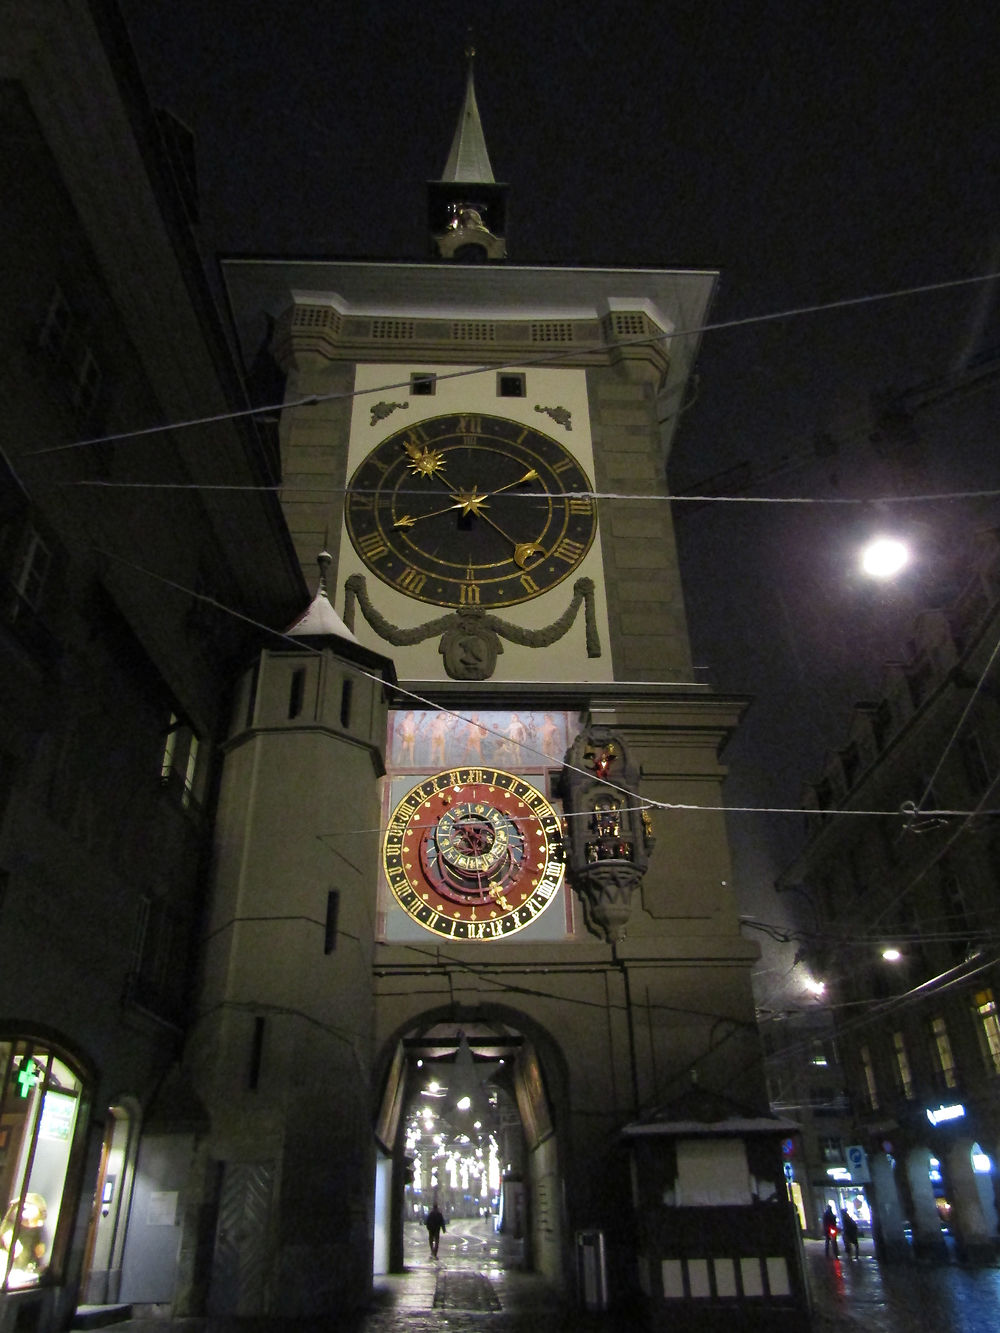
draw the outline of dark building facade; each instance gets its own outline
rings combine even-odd
[[[811,834],[803,853],[778,885],[804,889],[817,913],[802,941],[814,975],[824,978],[834,1013],[837,1045],[854,1117],[844,1137],[862,1153],[840,1159],[843,1188],[858,1187],[870,1206],[876,1243],[885,1255],[946,1256],[950,1237],[962,1259],[993,1258],[997,1243],[996,1178],[1000,1052],[997,999],[1000,982],[996,947],[998,847],[995,815],[1000,749],[996,648],[1000,611],[1000,545],[995,528],[971,536],[965,584],[954,601],[918,616],[906,659],[887,667],[882,698],[857,707],[848,739],[806,797]]]
[[[108,440],[108,436],[242,406],[187,230],[187,201],[178,195],[160,124],[141,100],[113,10],[76,4],[63,7],[12,5],[0,65],[0,133],[3,185],[0,379],[5,403],[0,466],[0,920],[0,1328],[62,1327],[77,1300],[114,1301],[127,1289],[126,1224],[142,1215],[161,1239],[172,1234],[177,1201],[156,1190],[155,1098],[175,1134],[179,1132],[163,1096],[191,1014],[192,985],[209,871],[214,745],[227,722],[232,664],[243,659],[258,633],[222,607],[279,625],[301,607],[305,590],[278,512],[266,493],[207,494],[200,483],[261,484],[273,476],[274,454],[256,431],[231,425]]]

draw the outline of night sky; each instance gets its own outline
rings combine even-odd
[[[475,29],[477,96],[496,178],[511,184],[508,247],[512,262],[719,268],[722,276],[712,321],[738,321],[1000,271],[1000,76],[1000,17],[994,3],[812,3],[808,0],[668,0],[612,4],[530,2],[266,4],[255,0],[121,0],[150,96],[195,132],[205,252],[424,259],[425,182],[443,169],[464,89],[466,29]],[[969,391],[969,371],[1000,355],[1000,320],[991,283],[981,283],[707,332],[669,470],[675,494],[722,473],[726,495],[861,499],[1000,488],[996,425],[1000,375]],[[914,609],[948,598],[969,531],[998,519],[997,501],[986,498],[903,505],[678,505],[678,529],[695,659],[715,688],[756,698],[729,753],[731,805],[794,806],[828,750],[845,742],[850,702],[876,693],[884,661],[903,658]],[[797,845],[801,816],[733,815],[738,885],[748,910],[776,920],[771,881]],[[917,565],[893,587],[875,589],[854,574],[854,551],[866,532],[891,520],[919,538]],[[874,441],[874,402],[905,394],[912,433]],[[934,408],[923,404],[944,383],[957,389]]]

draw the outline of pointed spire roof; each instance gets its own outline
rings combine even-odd
[[[473,67],[475,51],[471,44],[465,52],[468,62],[465,97],[449,154],[441,180],[453,182],[494,183],[494,176],[487,150],[475,93]]]
[[[359,642],[346,626],[329,602],[326,584],[326,572],[332,561],[332,556],[324,550],[317,559],[320,571],[318,589],[315,596],[307,609],[285,632],[289,637],[311,637],[332,635],[353,643]]]

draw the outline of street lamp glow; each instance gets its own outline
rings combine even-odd
[[[892,962],[899,961],[902,957],[902,953],[898,948],[890,946],[882,950],[882,958],[887,961]]]
[[[880,537],[871,541],[862,551],[861,564],[865,573],[874,578],[891,578],[908,564],[910,556],[909,550],[905,543],[894,538]]]
[[[805,989],[814,995],[818,996],[824,994],[826,989],[824,981],[811,978],[807,978],[804,983]]]

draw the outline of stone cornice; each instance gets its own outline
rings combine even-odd
[[[319,300],[300,296],[279,316],[271,350],[285,369],[310,356],[329,361],[443,362],[502,365],[523,359],[551,357],[558,366],[589,366],[627,361],[648,363],[663,377],[669,368],[669,335],[643,309],[611,311],[591,318],[544,316],[470,318],[346,313],[331,299]]]

